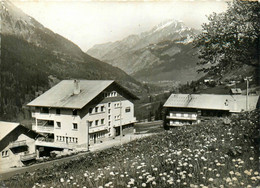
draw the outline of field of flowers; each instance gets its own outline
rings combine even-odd
[[[189,187],[193,188],[198,187],[237,187],[258,187],[260,178],[259,171],[259,112],[253,112],[240,114],[232,118],[231,123],[227,124],[223,124],[223,119],[215,119],[193,126],[185,126],[172,129],[153,136],[131,142],[125,145],[94,153],[90,153],[68,162],[45,169],[19,175],[3,182],[1,186],[8,187],[73,187],[90,188],[94,187],[101,188],[112,187],[116,188],[135,187],[157,187],[161,188],[176,187]]]

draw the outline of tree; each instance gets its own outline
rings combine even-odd
[[[257,67],[260,61],[259,57],[260,47],[260,3],[258,2],[234,0],[231,4],[229,2],[227,11],[219,14],[214,13],[208,17],[209,23],[204,23],[202,26],[203,32],[194,39],[194,47],[199,48],[199,65],[203,65],[199,71],[202,71],[206,73],[211,71],[218,74],[225,70],[229,70],[244,64]]]

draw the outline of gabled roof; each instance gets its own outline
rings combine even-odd
[[[17,127],[21,124],[17,123],[9,122],[0,121],[0,140],[1,140],[6,136]]]
[[[80,109],[82,108],[91,101],[99,94],[108,87],[112,84],[115,84],[119,86],[125,92],[131,97],[134,99],[138,99],[138,97],[137,97],[121,86],[114,81],[112,80],[80,80],[79,83],[80,89],[80,93],[75,95],[74,92],[74,80],[64,80],[59,83],[38,97],[29,103],[28,106],[52,107],[65,108]]]
[[[241,112],[242,110],[246,110],[246,96],[244,95],[226,95],[204,94],[172,94],[165,103],[163,107],[170,107],[191,108],[201,109],[222,110],[226,110],[232,112]],[[256,108],[259,97],[260,96],[249,96],[249,110],[252,110]]]

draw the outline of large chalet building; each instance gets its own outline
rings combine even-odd
[[[0,171],[11,167],[20,167],[31,161],[36,159],[38,157],[35,148],[35,141],[37,137],[42,136],[33,131],[18,123],[0,121]]]
[[[259,96],[248,95],[249,96],[236,94],[237,95],[227,95],[205,94],[172,94],[167,100],[163,106],[165,111],[164,122],[164,127],[167,128],[175,126],[181,126],[187,124],[195,124],[200,122],[204,117],[213,116],[227,116],[232,113],[239,113],[243,111],[250,111],[256,109],[258,104]]]
[[[96,143],[100,143],[107,139],[120,135],[120,126],[122,126],[123,133],[135,123],[136,119],[134,116],[134,106],[133,101],[139,98],[112,80],[64,80],[59,83],[32,101],[27,105],[33,108],[32,116],[36,121],[31,128],[37,132],[45,135],[45,139],[38,139],[36,142],[37,149],[43,150],[62,149],[84,148],[88,149],[88,146]]]

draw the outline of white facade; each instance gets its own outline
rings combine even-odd
[[[35,123],[33,126],[33,130],[40,133],[46,134],[49,138],[35,141],[37,146],[73,149],[77,147],[80,148],[88,148],[89,145],[103,141],[108,138],[112,138],[116,136],[118,127],[132,124],[137,121],[134,115],[134,104],[129,100],[120,95],[115,91],[110,92],[104,92],[102,99],[101,98],[97,104],[88,104],[81,109],[55,108],[51,107],[44,111],[38,106],[31,116],[35,118]],[[113,95],[109,94],[113,92]]]

